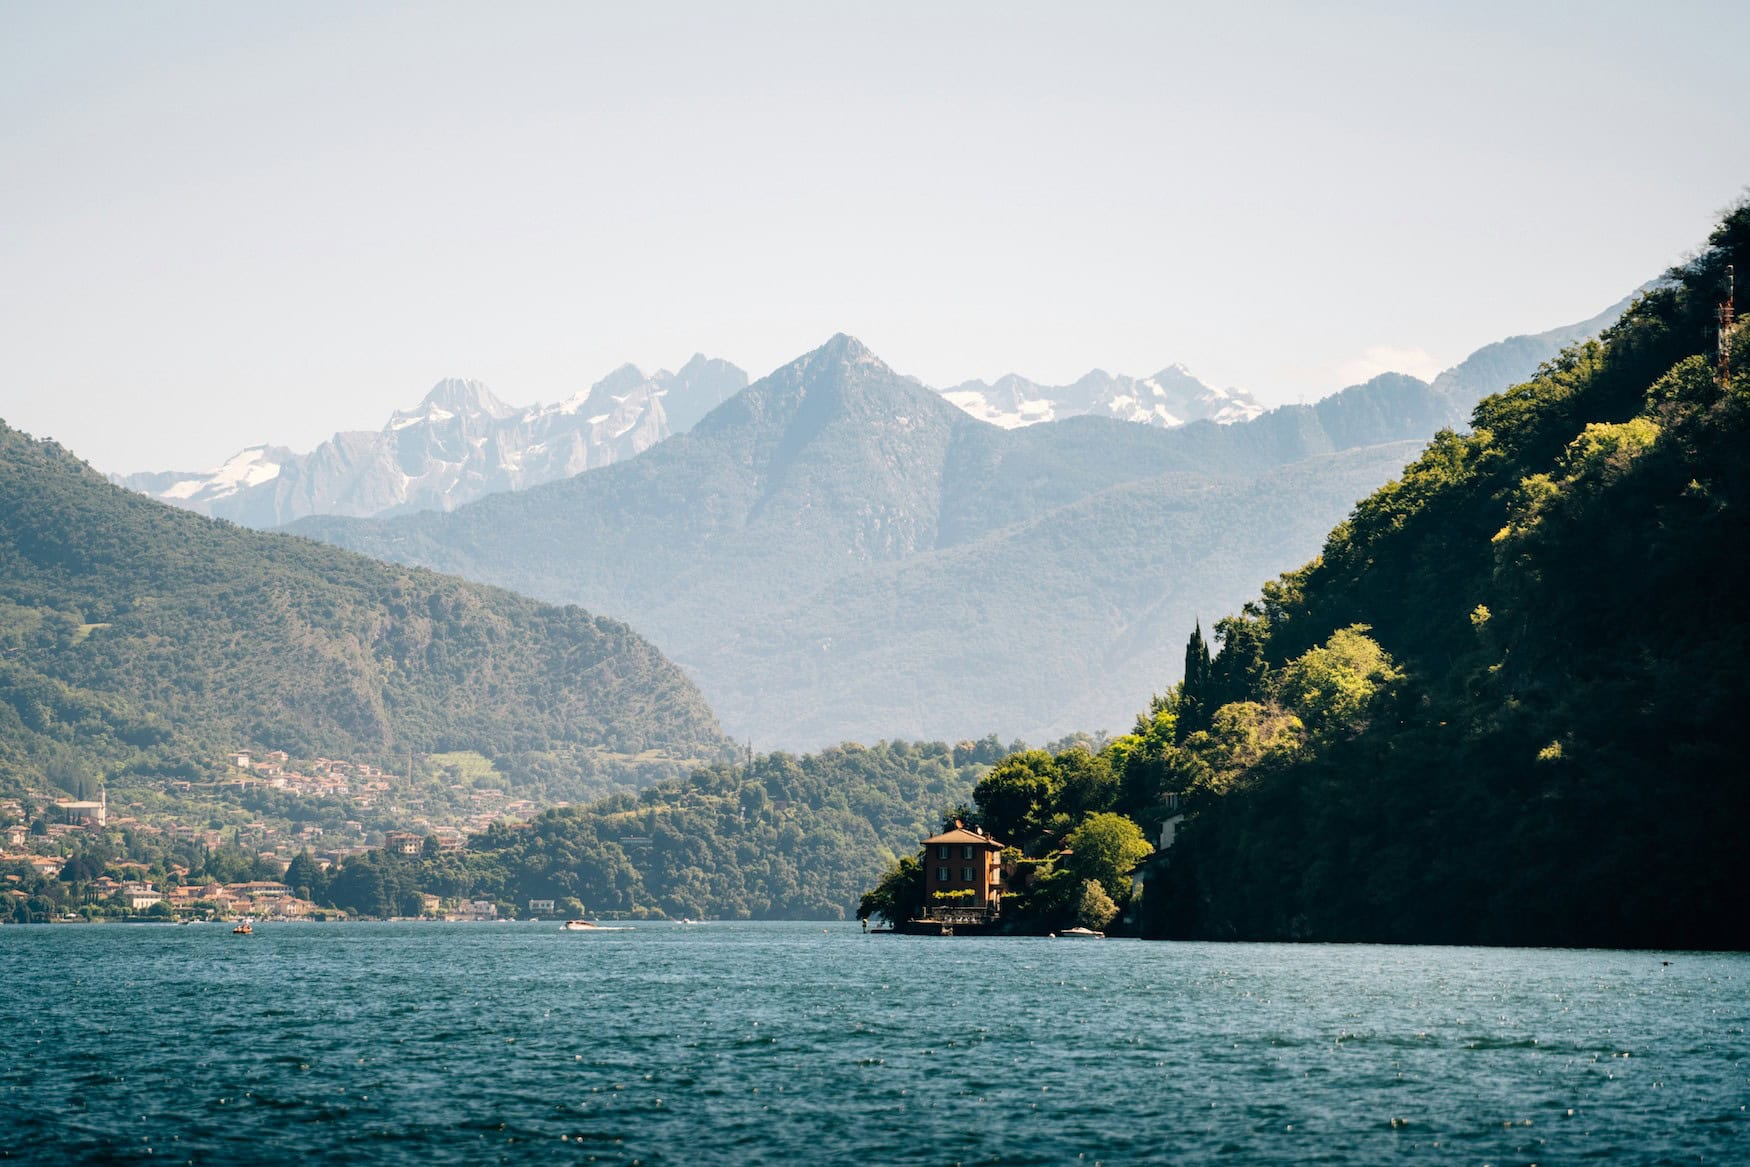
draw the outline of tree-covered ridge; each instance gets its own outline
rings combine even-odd
[[[1750,647],[1746,457],[1750,432],[1750,344],[1741,330],[1730,336],[1732,379],[1717,375],[1717,307],[1726,296],[1727,266],[1750,259],[1750,206],[1727,216],[1702,253],[1640,299],[1601,339],[1571,348],[1530,381],[1480,402],[1469,435],[1444,431],[1400,477],[1359,504],[1312,563],[1267,585],[1260,600],[1216,626],[1217,656],[1194,636],[1184,680],[1122,744],[1127,808],[1147,819],[1177,794],[1191,810],[1145,922],[1166,934],[1189,936],[1725,947],[1750,945],[1738,900],[1749,874],[1738,835],[1750,798],[1735,732],[1750,703],[1742,661]]]
[[[66,451],[0,424],[0,775],[64,788],[63,775],[202,777],[215,773],[226,750],[251,746],[390,761],[413,751],[477,750],[514,777],[537,777],[576,796],[636,777],[636,767],[604,760],[610,753],[682,760],[717,756],[726,746],[695,687],[651,646],[622,624],[420,570],[392,567],[293,537],[257,533],[181,512],[111,486]]]
[[[582,805],[549,810],[527,824],[500,824],[470,841],[468,850],[407,858],[379,853],[352,858],[330,879],[318,876],[312,891],[319,901],[367,915],[417,914],[420,894],[492,899],[520,913],[530,899],[553,899],[569,914],[650,914],[697,918],[812,919],[844,918],[898,850],[907,853],[938,826],[941,807],[966,802],[977,780],[1005,750],[993,739],[958,744],[882,742],[870,747],[850,743],[808,755],[770,754],[741,765],[716,765],[679,779]]]

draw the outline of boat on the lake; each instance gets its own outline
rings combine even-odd
[[[1084,939],[1102,939],[1106,936],[1103,932],[1093,930],[1083,927],[1075,927],[1056,934],[1061,938]]]
[[[584,919],[569,919],[562,926],[562,930],[569,931],[595,931],[600,930],[599,926],[592,922]]]
[[[252,924],[250,920],[244,920],[235,926],[232,930],[232,934],[237,935],[252,935],[253,931]]]

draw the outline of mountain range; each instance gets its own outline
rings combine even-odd
[[[747,374],[727,362],[696,355],[675,374],[663,369],[649,376],[628,363],[583,392],[556,404],[513,409],[477,380],[441,380],[412,411],[396,412],[379,431],[340,432],[306,455],[268,444],[244,449],[215,470],[203,472],[145,472],[116,477],[119,484],[180,507],[249,526],[271,528],[310,514],[373,516],[429,509],[447,510],[487,494],[538,485],[629,457],[682,430],[747,384]]]
[[[942,391],[943,397],[975,417],[1008,429],[1085,414],[1168,428],[1204,419],[1222,424],[1251,420],[1264,412],[1264,407],[1243,390],[1211,388],[1190,374],[1183,366],[1174,364],[1145,379],[1112,374],[1096,369],[1067,386],[1044,386],[1016,374],[1007,374],[993,383],[967,381]]]
[[[305,455],[274,445],[250,446],[208,472],[156,471],[111,476],[113,481],[163,502],[249,526],[269,529],[308,515],[389,516],[422,510],[450,510],[488,494],[540,485],[631,457],[694,423],[749,382],[744,371],[727,362],[696,355],[675,374],[664,370],[648,375],[628,363],[583,392],[554,405],[508,406],[477,380],[443,379],[412,410],[398,411],[377,431],[340,432]],[[940,391],[942,397],[977,419],[1009,429],[1087,415],[1168,428],[1204,420],[1228,425],[1253,420],[1266,411],[1244,390],[1211,388],[1177,364],[1142,379],[1096,369],[1069,385],[1046,386],[1011,372],[992,383],[971,380]],[[1433,389],[1447,401],[1443,422],[1461,426],[1470,406],[1487,393],[1524,379],[1569,342],[1595,333],[1626,307],[1626,300],[1592,320],[1487,346],[1435,379]]]
[[[1356,500],[1392,477],[1422,442],[1475,404],[1466,395],[1504,368],[1553,355],[1555,339],[1477,357],[1437,384],[1389,373],[1308,406],[1288,406],[1226,425],[1205,420],[1165,429],[1086,415],[1010,428],[979,421],[843,334],[735,395],[692,428],[627,461],[525,491],[493,495],[452,511],[377,519],[307,518],[290,529],[389,561],[417,564],[614,615],[646,633],[695,679],[732,734],[791,749],[848,739],[996,734],[1042,739],[1080,728],[1122,728],[1151,692],[1174,680],[1182,631],[1202,615],[1228,610],[1284,564],[1303,560]]]

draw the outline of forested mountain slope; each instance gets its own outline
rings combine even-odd
[[[1741,902],[1750,872],[1741,835],[1750,807],[1750,778],[1739,739],[1750,697],[1744,664],[1750,645],[1750,332],[1729,334],[1731,380],[1722,379],[1717,308],[1727,296],[1729,266],[1750,261],[1750,205],[1724,219],[1703,252],[1641,298],[1599,341],[1574,346],[1530,381],[1480,402],[1471,435],[1442,434],[1400,477],[1365,500],[1329,535],[1320,558],[1266,587],[1262,599],[1217,628],[1221,650],[1212,662],[1194,638],[1185,681],[1122,748],[1127,810],[1159,822],[1164,794],[1181,794],[1192,810],[1150,904],[1150,927],[1178,936],[1735,948],[1750,946]]]
[[[1405,450],[1366,448],[1434,432],[1442,403],[1425,383],[1391,373],[1310,406],[1279,409],[1247,424],[1198,423],[1166,430],[1088,416],[1008,431],[973,419],[843,335],[734,396],[688,431],[625,462],[532,490],[488,498],[453,512],[377,520],[306,519],[290,529],[393,561],[416,563],[624,617],[691,673],[734,735],[803,748],[851,737],[954,737],[988,731],[1038,740],[1090,725],[1122,725],[1139,699],[1171,678],[1180,629],[1200,613],[1237,604],[1255,580],[1313,551],[1319,534],[1404,458]],[[1159,535],[1126,572],[1092,563],[1114,538],[1149,540]],[[1089,671],[1062,667],[1092,649],[1109,667]]]
[[[66,451],[0,424],[0,769],[13,779],[133,775],[198,778],[216,773],[226,750],[250,746],[391,762],[408,751],[479,750],[513,775],[539,774],[572,797],[671,771],[674,762],[716,756],[724,745],[713,716],[691,682],[625,625],[429,572],[389,566],[289,536],[258,533],[179,511],[111,485]]]

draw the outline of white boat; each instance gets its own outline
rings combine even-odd
[[[1057,934],[1061,938],[1085,939],[1098,938],[1104,938],[1105,934],[1100,931],[1091,930],[1084,927],[1076,927]]]
[[[565,922],[562,926],[562,930],[570,932],[618,932],[632,930],[628,927],[620,926],[603,926],[584,919],[573,919]]]

